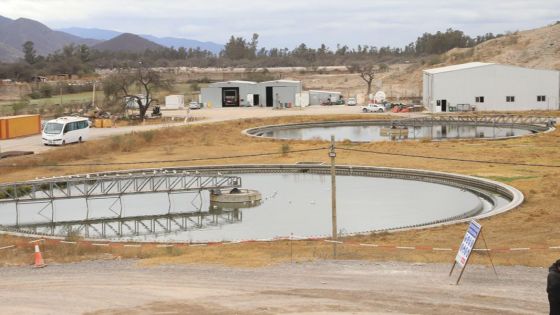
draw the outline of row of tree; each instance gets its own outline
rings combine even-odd
[[[91,50],[87,45],[69,45],[60,50],[46,56],[38,55],[35,50],[33,42],[27,41],[23,46],[24,59],[18,62],[9,64],[3,63],[0,64],[0,78],[6,78],[18,81],[29,81],[35,76],[44,76],[52,74],[82,74],[91,73],[95,67],[92,62],[97,58],[95,50]]]
[[[444,32],[438,32],[434,34],[425,33],[416,40],[403,48],[393,47],[379,47],[359,44],[355,49],[344,45],[338,45],[334,50],[323,44],[317,48],[312,48],[303,43],[291,50],[287,48],[258,48],[259,35],[255,33],[249,41],[241,37],[232,36],[218,55],[202,49],[164,48],[157,50],[147,50],[143,53],[111,52],[94,50],[85,45],[70,45],[45,57],[37,55],[32,42],[27,42],[23,45],[24,59],[19,62],[11,64],[0,64],[0,78],[8,78],[20,81],[29,81],[33,76],[63,73],[70,74],[82,74],[91,73],[96,68],[136,68],[140,59],[144,66],[155,67],[185,66],[192,67],[219,67],[242,66],[246,67],[303,66],[307,67],[333,65],[350,65],[356,63],[389,63],[411,58],[442,53],[454,48],[472,47],[487,40],[498,37],[490,33],[472,39],[459,30],[448,29]]]
[[[285,58],[292,58],[303,62],[307,64],[313,64],[318,61],[320,62],[325,59],[347,56],[353,57],[354,62],[359,57],[414,56],[440,54],[455,48],[464,48],[473,47],[485,41],[501,36],[490,33],[472,38],[461,31],[449,29],[444,32],[438,32],[434,34],[425,33],[414,42],[402,48],[386,46],[387,47],[380,47],[365,45],[359,45],[355,48],[351,48],[345,45],[337,45],[336,49],[332,50],[324,44],[316,49],[308,47],[303,43],[292,50],[286,48],[282,49],[274,48],[268,50],[264,47],[257,51],[258,38],[259,34],[254,34],[250,42],[240,37],[236,37],[232,36],[226,44],[220,56],[233,61],[238,60],[249,60],[284,57]]]

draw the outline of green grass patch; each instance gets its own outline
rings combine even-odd
[[[522,180],[539,178],[539,176],[513,176],[509,177],[503,176],[483,176],[486,178],[497,181],[501,182],[508,183],[518,180]]]

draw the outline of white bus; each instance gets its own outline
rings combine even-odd
[[[88,137],[90,124],[88,118],[80,117],[61,117],[56,119],[48,121],[44,126],[42,133],[42,143],[45,145],[64,145],[69,143],[86,141]]]

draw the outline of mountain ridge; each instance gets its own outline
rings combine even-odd
[[[158,44],[169,48],[172,47],[176,48],[183,47],[187,49],[191,48],[195,49],[198,47],[203,50],[207,50],[217,54],[223,49],[223,45],[210,41],[202,41],[190,39],[168,36],[162,37],[146,34],[138,34],[139,36]],[[58,30],[77,36],[91,38],[101,40],[109,40],[124,33],[112,30],[96,28],[91,28],[71,27],[69,28],[63,28]]]
[[[124,33],[111,39],[97,44],[91,47],[94,49],[102,51],[123,52],[130,52],[141,53],[147,50],[156,50],[163,49],[163,46],[143,38],[137,35],[130,33]]]
[[[23,57],[22,47],[25,42],[32,41],[37,54],[45,56],[61,49],[65,46],[71,44],[79,45],[84,44],[94,49],[110,51],[125,51],[141,53],[148,49],[154,50],[166,47],[183,47],[187,49],[200,47],[200,49],[207,50],[218,53],[222,50],[223,45],[213,43],[174,37],[158,37],[150,35],[140,35],[96,28],[81,28],[77,27],[58,30],[53,30],[46,25],[38,21],[22,17],[15,19],[11,19],[0,15],[0,62],[15,62]]]
[[[3,48],[0,51],[0,60],[9,61],[17,60],[22,55],[14,51],[21,52],[23,44],[28,41],[34,42],[34,48],[39,55],[46,55],[60,49],[64,46],[72,43],[79,44],[93,45],[98,42],[97,40],[78,37],[73,35],[58,31],[54,31],[44,24],[34,20],[25,18],[19,18],[15,20],[0,16],[0,42]]]

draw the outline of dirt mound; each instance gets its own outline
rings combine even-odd
[[[457,48],[433,58],[426,64],[415,63],[403,69],[391,67],[391,73],[386,80],[386,84],[400,89],[417,91],[422,84],[422,71],[426,69],[470,62],[474,61],[506,64],[530,68],[549,69],[560,70],[560,23],[536,29],[512,33],[498,38],[487,41],[471,48]]]
[[[473,48],[455,49],[443,55],[446,64],[462,63],[473,61],[490,62],[515,65],[531,68],[553,69],[560,70],[560,23],[554,25],[526,31],[518,32],[485,42]]]

